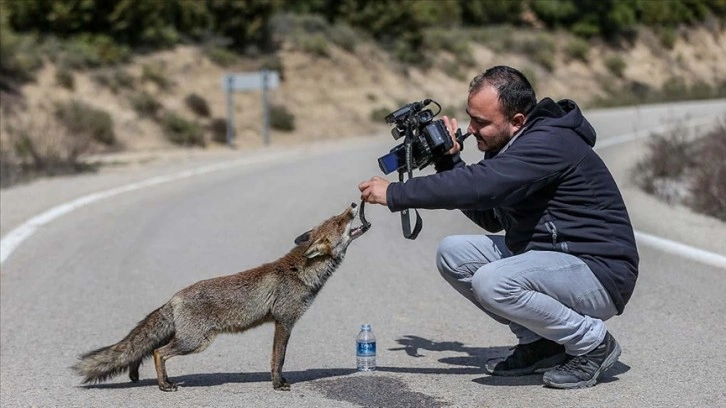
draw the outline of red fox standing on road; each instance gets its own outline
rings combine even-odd
[[[175,391],[178,387],[169,381],[164,362],[174,356],[203,351],[219,333],[237,333],[269,321],[274,321],[275,325],[271,370],[273,389],[289,390],[289,385],[281,374],[287,345],[293,326],[310,305],[326,281],[341,263],[350,243],[365,232],[369,226],[361,212],[362,226],[353,228],[353,220],[357,217],[359,209],[354,202],[341,214],[331,218],[296,239],[294,248],[286,255],[276,261],[237,274],[200,281],[178,292],[165,304],[148,315],[120,342],[82,355],[73,369],[84,377],[84,383],[102,382],[129,369],[130,380],[136,382],[139,378],[139,367],[143,360],[153,354],[159,387],[163,391]]]

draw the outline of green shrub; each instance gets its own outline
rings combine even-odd
[[[227,144],[227,120],[224,118],[215,118],[210,121],[209,128],[212,136],[212,140],[218,143]]]
[[[323,57],[329,57],[330,53],[328,47],[329,44],[327,38],[323,34],[317,33],[311,34],[302,34],[297,40],[300,50],[313,55]]]
[[[339,47],[349,52],[354,52],[359,41],[359,35],[350,25],[343,23],[338,23],[331,26],[328,31],[328,36],[331,41],[332,42]]]
[[[186,96],[185,100],[186,106],[196,114],[203,117],[210,117],[210,109],[206,99],[194,93],[193,93]]]
[[[380,107],[376,108],[371,111],[370,118],[372,122],[381,123],[381,124],[385,123],[385,117],[390,114],[392,110],[386,107]]]
[[[162,128],[168,140],[175,144],[183,146],[199,146],[204,147],[206,143],[203,130],[197,123],[187,120],[173,112],[167,112],[162,119]]]
[[[165,72],[162,64],[144,64],[142,67],[142,80],[151,82],[157,85],[159,89],[164,90],[168,90],[172,84]]]
[[[680,77],[673,76],[666,80],[662,87],[661,91],[661,95],[664,100],[670,101],[688,99],[689,94],[689,90],[687,85],[684,79]]]
[[[60,60],[61,65],[71,69],[79,69],[94,68],[126,62],[130,59],[130,50],[127,46],[123,46],[116,43],[111,37],[104,35],[80,34],[62,42]]]
[[[271,104],[269,108],[270,126],[275,129],[285,131],[291,131],[295,129],[295,117],[285,106],[281,105]]]
[[[569,41],[565,48],[565,53],[568,59],[573,60],[578,60],[584,63],[588,63],[588,55],[590,48],[589,42],[580,38],[576,38]]]
[[[69,90],[73,90],[75,85],[74,77],[71,71],[62,67],[58,67],[55,72],[55,79],[57,84],[62,87]]]
[[[467,36],[462,30],[450,29],[435,28],[424,31],[424,46],[431,52],[445,51],[454,55],[457,64],[472,67],[476,65]]]
[[[132,107],[137,114],[141,117],[155,118],[157,114],[162,107],[162,104],[158,100],[148,93],[144,91],[131,95],[129,99]]]
[[[715,217],[726,222],[726,162],[724,158],[726,154],[726,121],[722,120],[718,126],[703,137],[699,144],[700,152],[691,186],[691,204],[696,211]]]
[[[0,90],[12,90],[17,91],[18,86],[35,80],[35,73],[43,64],[41,51],[38,46],[38,42],[34,36],[17,34],[8,29],[5,23],[0,20]]]
[[[538,79],[535,71],[530,67],[523,67],[521,70],[522,74],[527,78],[533,88],[536,90],[537,86]]]
[[[27,181],[39,176],[48,176],[93,170],[92,166],[84,164],[79,158],[92,147],[91,135],[84,133],[74,133],[58,122],[53,114],[29,114],[22,112],[13,116],[13,120],[4,129],[4,139],[0,147],[0,186],[6,187],[19,182]]]
[[[113,93],[117,93],[121,89],[135,89],[135,78],[122,68],[114,68],[110,70],[101,70],[92,74],[92,79],[97,83],[110,89]]]
[[[616,55],[611,55],[605,59],[604,63],[609,72],[617,77],[622,78],[626,67],[626,63],[624,59],[620,56]]]
[[[465,73],[461,69],[461,65],[456,61],[447,60],[443,60],[440,64],[442,71],[448,76],[456,79],[462,81],[466,80]]]
[[[674,48],[677,38],[676,30],[673,28],[668,27],[668,28],[664,27],[657,30],[660,43],[665,49],[671,50]]]
[[[113,121],[110,114],[100,109],[95,108],[81,101],[73,100],[66,103],[60,103],[56,105],[55,114],[57,118],[68,130],[71,134],[84,134],[101,143],[107,145],[114,145],[116,141],[113,125]]]
[[[215,64],[223,68],[230,67],[240,62],[241,59],[239,55],[230,50],[223,47],[213,46],[215,47],[205,47],[205,53],[208,58]]]

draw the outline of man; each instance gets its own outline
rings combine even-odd
[[[619,190],[609,171],[593,149],[596,133],[573,101],[544,99],[537,103],[534,90],[524,75],[510,67],[496,66],[474,78],[469,89],[467,112],[470,118],[468,129],[477,139],[478,148],[486,154],[480,163],[467,165],[462,161],[457,144],[435,164],[437,174],[413,178],[403,183],[391,183],[379,177],[360,183],[361,198],[367,202],[387,205],[392,212],[410,208],[441,209],[459,209],[476,224],[491,232],[505,231],[505,235],[450,236],[441,241],[437,254],[437,267],[447,282],[495,320],[508,325],[520,342],[504,361],[486,363],[486,371],[492,375],[515,376],[544,372],[543,383],[554,388],[582,388],[594,385],[601,374],[617,361],[622,349],[605,327],[604,321],[622,312],[633,291],[638,272],[638,255],[631,223]],[[444,122],[452,135],[458,127],[456,120],[444,116]]]

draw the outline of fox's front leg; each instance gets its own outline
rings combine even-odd
[[[286,380],[282,376],[282,367],[284,363],[286,349],[291,331],[291,327],[289,328],[282,323],[276,320],[271,367],[271,373],[274,390],[290,391],[290,387]]]

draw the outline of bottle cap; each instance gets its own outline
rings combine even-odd
[[[361,326],[361,330],[371,330],[371,328],[370,324],[362,324]]]

